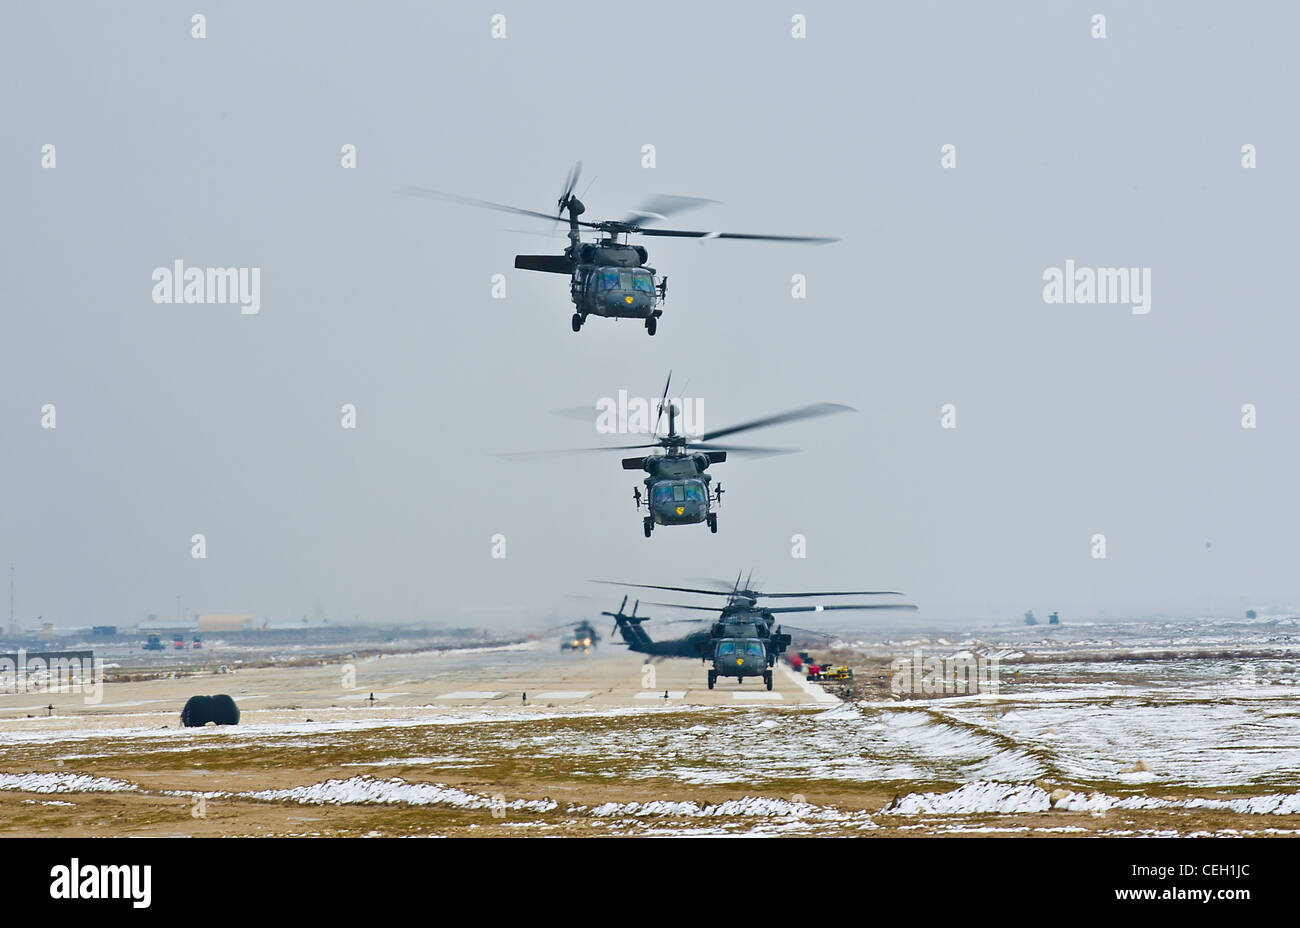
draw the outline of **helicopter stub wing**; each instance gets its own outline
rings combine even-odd
[[[516,255],[514,266],[519,269],[569,275],[573,273],[573,262],[565,256],[549,255]]]

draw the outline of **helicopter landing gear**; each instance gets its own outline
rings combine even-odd
[[[771,670],[763,672],[763,677],[766,688],[770,692],[773,688],[773,674]]]
[[[718,530],[717,523],[717,515],[710,513],[707,517],[707,523],[711,532],[716,534]]]
[[[647,538],[651,537],[654,523],[651,518],[648,517],[643,520],[644,533]]]
[[[581,314],[575,313],[572,317],[571,321],[572,329],[575,333],[580,330],[584,320]]]
[[[649,316],[645,322],[645,328],[650,336],[654,336],[657,329],[657,319],[653,316]]]
[[[714,689],[717,677],[717,673],[711,669],[708,673],[708,687],[710,690]]]

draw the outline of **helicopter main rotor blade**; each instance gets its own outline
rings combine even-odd
[[[679,592],[698,593],[707,595],[726,596],[732,595],[731,591],[706,590],[671,586],[624,583],[615,581],[593,580],[589,582],[600,584],[671,591]],[[715,607],[712,611],[718,611]]]
[[[663,220],[673,215],[713,203],[717,201],[702,198],[661,194],[656,194],[643,203],[639,209],[633,210],[621,221],[629,225],[635,225],[641,222]]]
[[[407,186],[396,191],[401,194],[441,200],[447,202],[489,209],[556,222],[568,222],[565,217],[541,212],[443,192],[427,188]],[[579,221],[580,225],[591,227],[592,223]]]
[[[840,637],[841,636],[828,634],[820,631],[782,623],[781,629],[788,629],[796,631],[804,634],[808,634],[830,640]]]
[[[768,456],[798,453],[803,449],[793,448],[782,448],[734,445],[724,445],[705,442],[701,443],[687,442],[687,446],[693,449],[697,449],[713,451],[723,451],[745,455]]]
[[[819,592],[799,592],[763,593],[757,594],[763,597],[778,598],[831,596],[866,595],[905,595],[896,591],[823,591]]]
[[[787,422],[795,421],[855,410],[851,407],[840,404],[828,403],[818,403],[743,423],[730,427],[706,433],[699,438],[703,443],[728,435]]]
[[[638,226],[631,228],[632,233],[648,236],[677,237],[703,239],[726,239],[818,243],[830,243],[839,241],[839,238],[734,233],[645,228]]]
[[[696,611],[706,611],[716,613],[720,611],[718,607],[713,607],[697,606],[662,602],[653,602],[647,601],[647,604],[669,608],[673,608]],[[668,624],[699,623],[711,622],[715,619],[671,619]]]
[[[531,452],[516,452],[494,453],[494,457],[509,460],[525,460],[585,453],[595,453],[607,451],[634,450],[657,448],[661,445],[657,443],[645,444],[565,449]]]
[[[766,608],[764,611],[775,614],[782,613],[842,611],[892,610],[899,611],[916,611],[918,607],[912,604],[844,604],[838,605],[799,606]]]

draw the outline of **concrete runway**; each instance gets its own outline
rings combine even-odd
[[[302,710],[325,707],[405,710],[416,706],[514,708],[526,705],[544,708],[604,707],[666,704],[699,706],[836,704],[837,698],[778,664],[772,692],[757,678],[740,683],[722,678],[711,692],[707,687],[707,665],[695,660],[665,657],[646,664],[645,657],[616,646],[601,647],[589,654],[561,653],[554,639],[505,648],[421,652],[310,666],[256,668],[165,679],[105,684],[100,703],[83,693],[34,692],[0,694],[0,719],[47,715],[50,704],[59,718],[125,714],[178,714],[189,695],[230,694],[246,716],[278,710]]]

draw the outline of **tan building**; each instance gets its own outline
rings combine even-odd
[[[253,624],[254,616],[250,614],[211,614],[198,616],[198,632],[240,631],[251,630]]]

